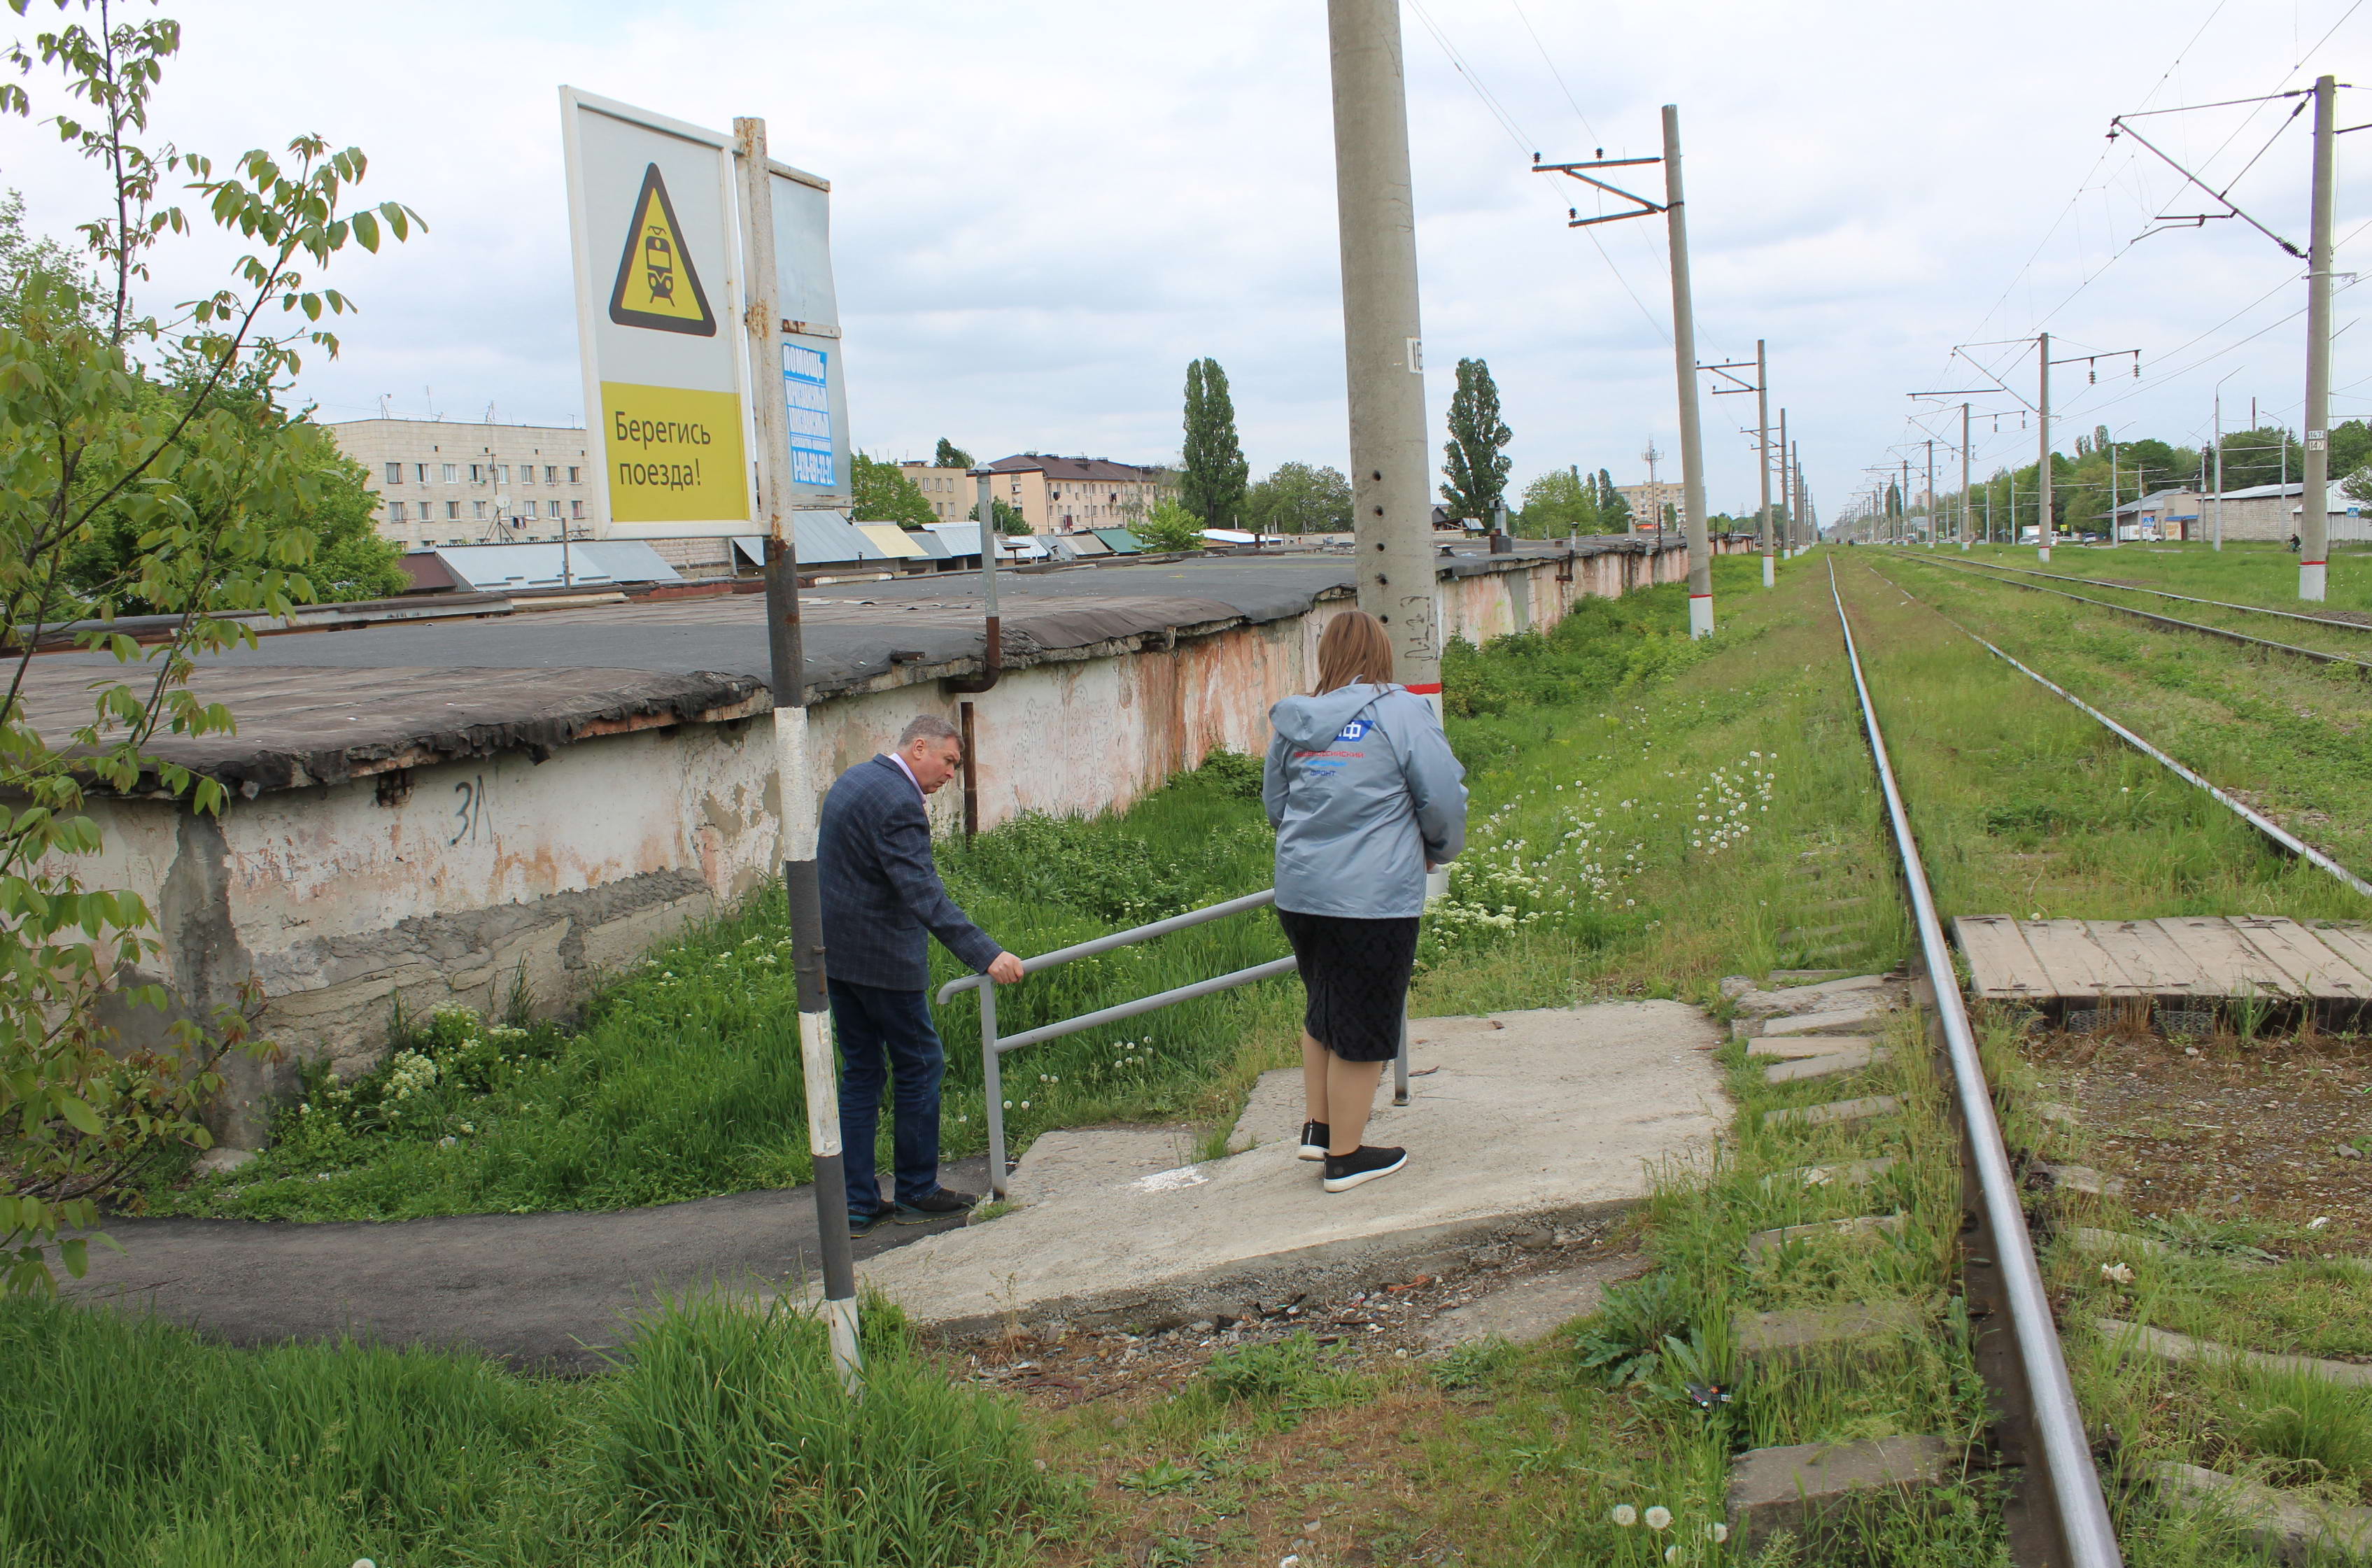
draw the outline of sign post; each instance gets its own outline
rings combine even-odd
[[[818,798],[808,756],[793,509],[847,503],[850,474],[835,298],[830,266],[827,181],[769,160],[763,120],[739,119],[727,137],[563,87],[562,99],[587,401],[602,454],[599,504],[610,538],[703,538],[744,533],[756,518],[765,534],[766,610],[783,866],[790,921],[823,1283],[822,1311],[835,1367],[851,1394],[861,1387],[861,1353],[816,862]]]

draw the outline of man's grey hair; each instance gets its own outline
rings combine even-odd
[[[959,733],[955,726],[945,717],[933,714],[923,714],[910,720],[901,731],[898,740],[898,749],[902,750],[918,739],[942,740],[947,739],[959,739]]]

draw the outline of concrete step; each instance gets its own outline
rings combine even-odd
[[[2056,1233],[2079,1252],[2132,1257],[2157,1258],[2177,1255],[2167,1243],[2152,1238],[2092,1227],[2072,1226],[2063,1227]],[[2219,1260],[2230,1267],[2244,1270],[2262,1270],[2278,1266],[2269,1260],[2236,1254]]]
[[[1812,984],[1761,989],[1750,984],[1732,993],[1738,1012],[1753,1014],[1800,1013],[1864,1003],[1878,995],[1900,993],[1900,985],[1879,975],[1851,976]]]
[[[1892,1096],[1876,1096],[1811,1106],[1774,1109],[1763,1113],[1762,1122],[1765,1127],[1840,1125],[1882,1118],[1899,1112],[1901,1102]]]
[[[1895,1009],[1889,1002],[1876,1001],[1864,1005],[1835,1007],[1818,1011],[1762,1018],[1754,1032],[1757,1038],[1774,1038],[1789,1035],[1857,1032],[1883,1026]]]
[[[1773,1084],[1804,1081],[1860,1072],[1890,1061],[1889,1053],[1881,1047],[1855,1046],[1845,1050],[1777,1063],[1765,1069],[1764,1081]]]
[[[1815,1551],[1830,1546],[1829,1535],[1867,1504],[1889,1495],[1906,1498],[1944,1486],[1961,1472],[1966,1444],[1937,1436],[1897,1436],[1840,1445],[1806,1445],[1749,1451],[1732,1462],[1727,1495],[1728,1551],[1740,1558],[1758,1551],[1784,1531]]]
[[[1901,1235],[1906,1221],[1902,1214],[1882,1215],[1866,1215],[1773,1228],[1751,1234],[1744,1247],[1744,1256],[1750,1260],[1781,1249],[1792,1242],[1814,1242],[1825,1239],[1853,1239],[1882,1235]]]
[[[1445,1347],[1498,1338],[1519,1343],[1540,1340],[1567,1323],[1596,1311],[1608,1286],[1645,1275],[1652,1266],[1645,1258],[1634,1254],[1599,1260],[1519,1282],[1467,1305],[1439,1313],[1424,1330],[1429,1342]]]
[[[2113,1318],[2096,1318],[2096,1326],[2103,1335],[2142,1353],[2172,1363],[2235,1363],[2259,1371],[2304,1375],[2343,1386],[2372,1388],[2372,1365],[2332,1361],[2298,1355],[2260,1353]]]
[[[2335,1504],[2309,1495],[2279,1491],[2205,1469],[2174,1461],[2161,1461],[2151,1467],[2151,1479],[2163,1495],[2207,1506],[2235,1522],[2247,1543],[2282,1564],[2372,1559],[2372,1508]]]
[[[1874,1303],[1800,1308],[1758,1313],[1739,1313],[1733,1320],[1733,1342],[1741,1357],[1764,1365],[1795,1365],[1869,1348],[1924,1330],[1924,1317],[1913,1304],[1898,1300]]]
[[[1199,1136],[1192,1126],[1146,1128],[1135,1127],[1052,1131],[1040,1135],[1017,1164],[1009,1179],[1008,1198],[1017,1204],[1037,1203],[1084,1191],[1098,1191],[1191,1164]]]
[[[1393,1108],[1387,1074],[1366,1142],[1409,1148],[1407,1168],[1340,1195],[1322,1191],[1320,1166],[1296,1157],[1303,1108],[1297,1066],[1262,1075],[1236,1130],[1242,1154],[1146,1172],[1166,1137],[1115,1139],[1097,1131],[1056,1145],[1031,1164],[1031,1201],[991,1221],[934,1236],[865,1267],[860,1275],[921,1322],[960,1335],[1049,1320],[1163,1327],[1240,1309],[1247,1299],[1358,1289],[1420,1272],[1447,1272],[1520,1230],[1622,1213],[1648,1195],[1651,1170],[1669,1160],[1701,1160],[1729,1117],[1710,1021],[1694,1007],[1654,1000],[1413,1022],[1413,1103]]]
[[[1748,1040],[1749,1061],[1787,1061],[1824,1057],[1858,1050],[1878,1049],[1879,1037],[1868,1034],[1840,1034],[1834,1035],[1758,1037]]]
[[[1775,1172],[1764,1179],[1765,1187],[1799,1185],[1808,1189],[1834,1185],[1868,1185],[1893,1168],[1897,1162],[1892,1156],[1804,1167]]]

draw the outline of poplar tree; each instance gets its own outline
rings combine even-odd
[[[1484,360],[1460,358],[1457,367],[1457,386],[1448,414],[1449,441],[1446,444],[1445,482],[1439,492],[1452,516],[1488,520],[1503,503],[1512,460],[1503,451],[1513,433],[1502,419],[1499,394]]]
[[[1597,512],[1601,529],[1608,533],[1627,533],[1631,530],[1635,518],[1628,501],[1614,485],[1609,470],[1601,468],[1597,474]]]
[[[1207,527],[1236,527],[1243,512],[1249,468],[1240,447],[1227,376],[1215,358],[1190,361],[1186,376],[1180,499],[1186,510]]]

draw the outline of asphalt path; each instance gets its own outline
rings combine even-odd
[[[451,1216],[397,1222],[287,1223],[177,1218],[120,1218],[106,1226],[126,1253],[91,1247],[88,1276],[64,1284],[64,1295],[84,1306],[154,1313],[226,1343],[252,1348],[291,1342],[356,1342],[478,1350],[519,1368],[585,1375],[600,1369],[631,1341],[634,1315],[667,1295],[719,1288],[752,1297],[798,1295],[820,1268],[812,1188],[741,1193],[630,1211]],[[860,1260],[961,1224],[959,1219],[913,1226],[886,1224],[853,1245]],[[963,1191],[986,1190],[985,1156],[944,1166],[944,1183]]]

